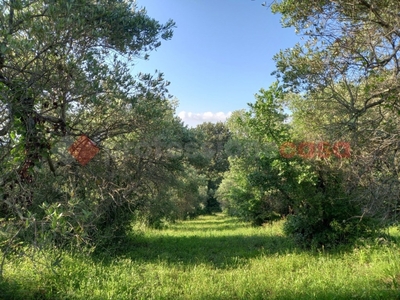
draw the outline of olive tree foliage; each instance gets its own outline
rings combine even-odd
[[[255,103],[249,104],[249,110],[234,112],[226,124],[232,133],[232,138],[227,147],[231,168],[225,174],[217,194],[219,200],[223,203],[223,207],[230,213],[241,217],[252,222],[256,225],[260,225],[265,222],[273,220],[288,213],[291,206],[295,205],[295,199],[299,198],[298,187],[304,184],[313,184],[313,175],[301,161],[289,161],[281,156],[279,150],[280,145],[290,139],[290,126],[287,122],[287,116],[284,112],[282,100],[283,95],[277,84],[273,84],[267,91],[263,89],[257,94]],[[297,185],[298,181],[302,184]]]
[[[294,153],[287,154],[284,146],[286,142],[301,145],[305,137],[317,137],[321,131],[309,132],[311,128],[306,128],[307,120],[300,118],[299,110],[289,118],[284,109],[286,103],[295,104],[299,101],[304,101],[299,95],[285,94],[276,82],[267,90],[262,90],[257,94],[255,103],[249,104],[249,111],[235,112],[227,123],[229,128],[233,134],[232,141],[228,148],[230,152],[230,170],[226,172],[217,194],[218,198],[229,213],[237,215],[251,221],[257,225],[285,217],[284,229],[299,245],[307,247],[329,247],[352,241],[360,235],[369,231],[371,223],[362,217],[362,206],[352,200],[347,190],[345,171],[349,164],[348,160],[340,160],[332,154],[329,158],[329,152],[333,152],[332,148],[309,150],[294,146]],[[305,126],[297,127],[298,123]]]
[[[29,241],[39,247],[46,241],[63,245],[72,241],[78,244],[96,244],[99,240],[116,237],[123,233],[133,214],[141,212],[149,218],[161,215],[154,204],[159,195],[182,186],[186,188],[189,211],[197,205],[196,190],[192,185],[198,179],[195,175],[185,176],[184,164],[194,138],[189,131],[174,114],[174,107],[167,90],[168,83],[161,73],[132,75],[135,59],[147,58],[149,52],[159,47],[161,42],[172,37],[173,21],[161,24],[148,16],[145,10],[136,6],[135,1],[102,0],[98,1],[82,0],[74,1],[6,0],[0,2],[0,223],[1,236],[0,242],[3,252],[10,252],[22,241]],[[66,150],[83,133],[96,143],[101,151],[85,166],[81,166]],[[185,215],[185,203],[178,208],[168,214]]]
[[[70,135],[75,136],[85,132],[98,139],[128,131],[134,126],[129,120],[110,122],[106,129],[102,125],[113,115],[107,116],[107,109],[117,111],[116,107],[134,107],[137,103],[145,101],[149,96],[163,98],[166,84],[162,77],[154,78],[147,74],[135,79],[129,72],[129,60],[159,46],[161,37],[167,39],[172,36],[172,21],[163,26],[148,17],[145,11],[138,11],[133,2],[111,1],[26,1],[12,0],[1,2],[0,69],[1,99],[2,103],[1,134],[4,146],[20,145],[23,163],[19,167],[20,177],[26,179],[30,176],[28,171],[48,155],[46,149],[51,149],[55,139],[60,136]],[[91,122],[97,118],[99,122]]]
[[[250,116],[245,110],[233,112],[227,122],[227,126],[232,134],[230,141],[226,144],[226,150],[229,156],[228,158],[230,167],[223,175],[224,176],[215,196],[220,203],[222,210],[230,215],[239,217],[245,220],[259,225],[265,221],[269,220],[271,216],[275,214],[278,209],[271,203],[272,198],[267,195],[262,188],[254,184],[250,179],[250,174],[254,174],[260,171],[260,155],[271,150],[275,147],[267,143],[263,144],[251,134],[248,124]]]
[[[231,134],[225,124],[221,122],[215,123],[205,122],[197,126],[194,131],[199,142],[199,149],[196,156],[192,156],[193,165],[197,166],[199,173],[203,175],[206,180],[205,184],[207,192],[207,200],[205,204],[204,211],[206,213],[212,213],[221,211],[220,204],[215,197],[215,193],[221,182],[223,173],[229,169],[229,165],[228,156],[225,148],[231,136]]]
[[[308,134],[319,140],[330,142],[341,140],[350,142],[352,151],[348,163],[336,164],[335,168],[342,169],[344,176],[343,187],[345,192],[354,202],[362,205],[362,212],[359,219],[369,216],[382,220],[396,219],[399,207],[399,193],[400,189],[398,162],[399,158],[399,124],[398,120],[400,87],[399,80],[400,60],[400,3],[394,0],[380,1],[370,0],[332,1],[328,0],[314,1],[298,1],[284,0],[274,4],[272,8],[274,12],[281,13],[283,26],[293,26],[305,39],[304,43],[282,51],[275,56],[277,67],[276,74],[286,92],[294,92],[299,94],[294,102],[290,100],[295,119],[309,127]],[[324,166],[333,165],[326,161]]]

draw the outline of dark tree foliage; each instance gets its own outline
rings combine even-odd
[[[225,147],[230,138],[231,134],[227,128],[223,123],[219,122],[215,124],[211,123],[203,123],[197,126],[195,130],[200,141],[200,154],[202,158],[202,166],[200,166],[200,172],[205,175],[207,181],[206,185],[207,189],[207,200],[205,210],[206,213],[212,213],[221,211],[220,205],[215,196],[215,193],[221,182],[223,172],[227,171],[229,168],[228,156],[226,152]]]
[[[195,138],[174,114],[174,105],[167,90],[168,84],[162,73],[134,75],[134,60],[142,58],[147,59],[150,52],[172,37],[173,21],[162,24],[148,16],[146,10],[136,6],[135,1],[103,0],[47,1],[0,0],[0,247],[4,254],[11,253],[23,241],[41,247],[52,245],[61,246],[69,244],[98,246],[108,244],[112,245],[125,234],[133,217],[151,223],[182,218],[200,208],[202,199],[197,184],[200,177],[186,161]],[[81,166],[68,152],[68,147],[82,135],[89,137],[101,151],[85,166]]]

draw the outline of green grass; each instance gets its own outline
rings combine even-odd
[[[0,283],[0,299],[207,299],[400,299],[400,247],[395,243],[383,239],[342,251],[306,251],[296,248],[292,241],[282,234],[282,222],[258,228],[252,227],[233,218],[218,216],[204,216],[192,221],[187,221],[172,225],[162,230],[145,229],[141,234],[134,234],[121,245],[115,245],[116,251],[94,255],[64,252],[60,266],[48,267],[57,253],[46,252],[37,256],[35,265],[26,257],[16,258],[6,264],[4,281]],[[393,228],[391,234],[399,239],[400,233]]]

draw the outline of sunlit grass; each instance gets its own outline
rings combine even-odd
[[[136,233],[112,254],[91,256],[80,254],[64,253],[60,267],[54,266],[54,271],[40,264],[33,268],[29,259],[23,258],[6,263],[5,281],[0,286],[0,298],[7,299],[400,299],[400,248],[394,243],[384,239],[369,242],[364,245],[341,251],[317,251],[311,252],[296,248],[292,241],[282,234],[282,222],[255,228],[231,218],[219,215],[201,217],[195,220],[171,225],[162,230],[147,229],[141,234]],[[42,263],[51,261],[52,254],[46,252],[42,258]],[[392,229],[391,234],[399,237],[399,231]]]

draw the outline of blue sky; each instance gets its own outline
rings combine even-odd
[[[148,61],[138,60],[134,71],[152,73],[157,69],[165,74],[165,78],[171,82],[169,92],[180,101],[176,112],[188,126],[194,126],[205,121],[214,121],[223,120],[233,111],[240,109],[247,109],[247,103],[254,102],[254,95],[262,88],[267,88],[275,79],[271,74],[275,68],[273,57],[279,50],[292,47],[300,38],[296,36],[293,28],[282,28],[279,15],[273,15],[267,7],[261,4],[265,1],[253,0],[137,0],[137,6],[146,8],[149,16],[163,23],[172,18],[177,23],[172,40],[163,42],[162,46],[156,51],[152,52]]]

